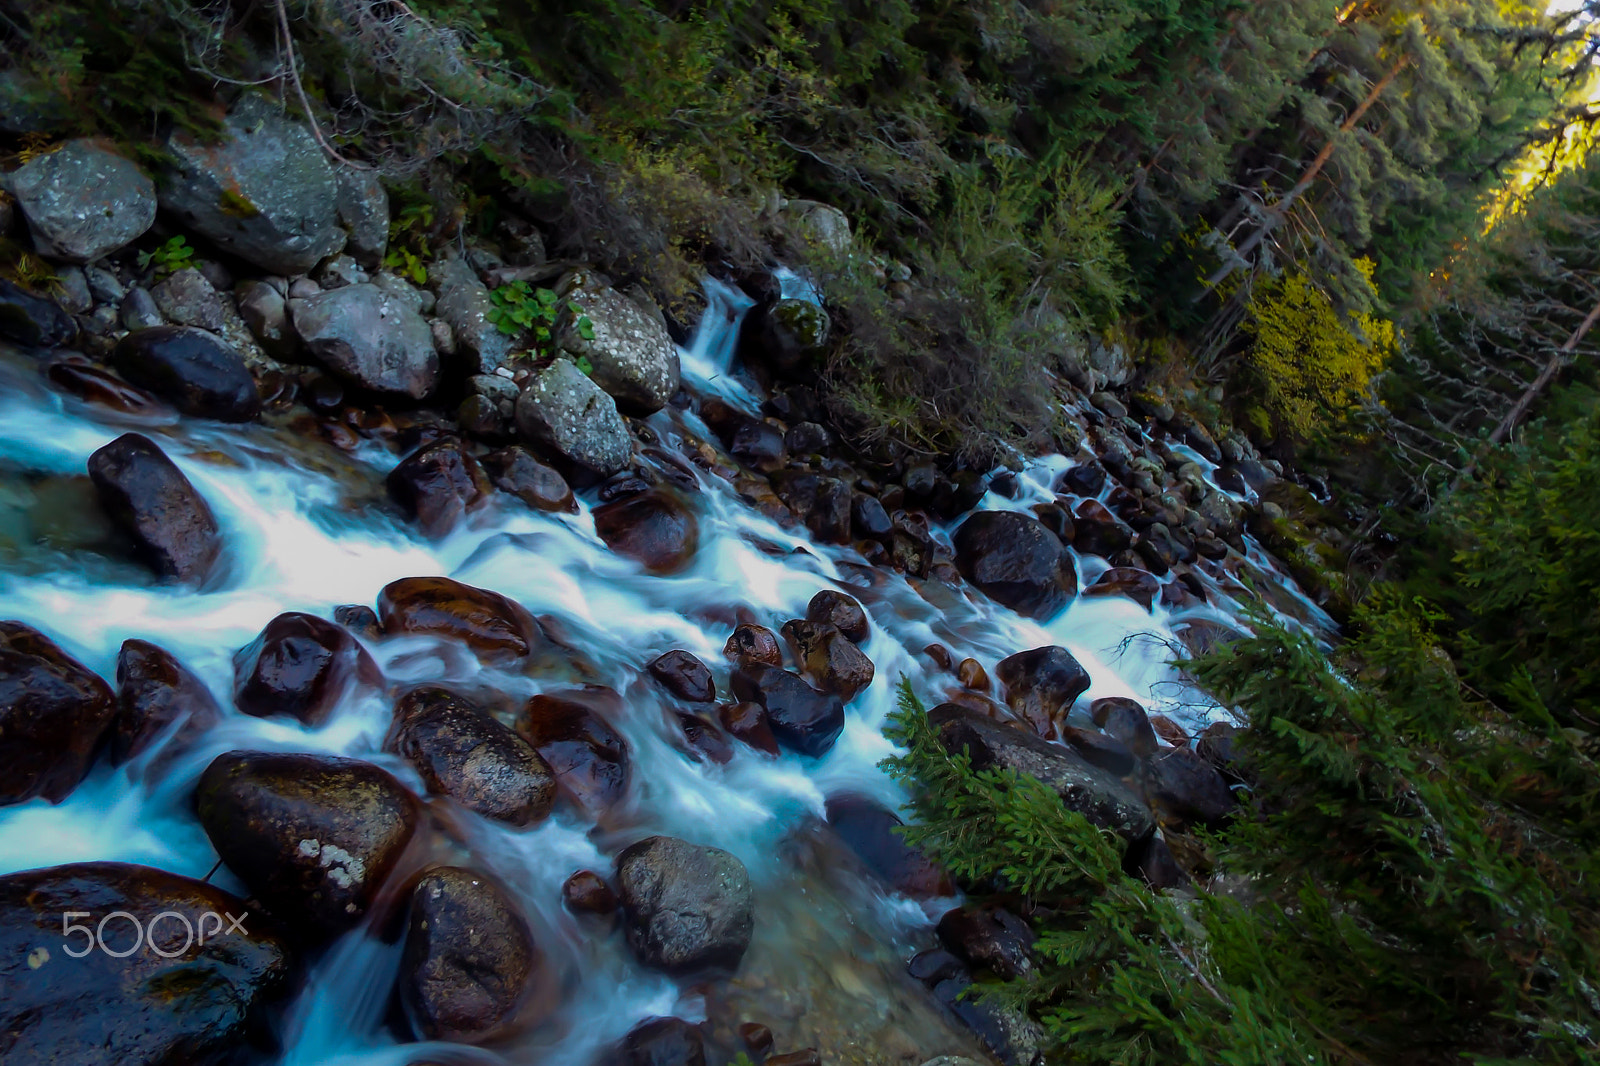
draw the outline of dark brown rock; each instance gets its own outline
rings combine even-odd
[[[422,876],[412,893],[409,923],[400,966],[399,999],[418,1038],[474,1043],[500,1036],[516,1024],[532,1024],[558,1006],[549,975],[540,975],[544,960],[527,924],[505,891],[483,874],[459,867],[436,867]],[[518,1013],[530,998],[538,998],[531,1013]],[[542,996],[530,997],[538,984],[547,985]]]
[[[876,877],[891,889],[916,899],[929,899],[955,895],[955,888],[947,874],[919,850],[909,846],[895,829],[903,824],[895,814],[868,797],[847,793],[828,797],[825,810],[828,823],[835,833]]]
[[[1188,733],[1181,725],[1164,715],[1157,714],[1149,716],[1149,722],[1156,735],[1168,744],[1179,747],[1187,747],[1191,739]]]
[[[741,862],[728,852],[664,836],[651,836],[624,849],[617,859],[617,882],[626,917],[625,928],[629,944],[644,963],[676,974],[709,968],[735,970],[748,947],[753,929],[753,894],[747,872]]]
[[[519,499],[531,508],[546,512],[577,513],[579,509],[575,496],[564,477],[555,469],[541,462],[522,446],[514,445],[484,457],[483,464],[495,487]]]
[[[496,720],[490,712],[448,689],[430,685],[411,689],[397,703],[388,745],[416,768],[430,793],[448,795],[463,806],[482,815],[519,826],[535,823],[547,817],[555,801],[556,786],[554,773],[543,757],[516,733]]]
[[[782,627],[781,632],[803,674],[821,691],[835,694],[847,702],[870,684],[875,674],[875,667],[869,658],[835,626],[829,623],[800,620],[791,620]]]
[[[1073,559],[1061,541],[1035,518],[1011,511],[986,511],[973,514],[957,530],[953,539],[956,550],[956,564],[966,579],[997,602],[1031,618],[1043,620],[1054,616],[1068,604],[1078,589]]]
[[[987,693],[990,688],[990,681],[986,671],[976,659],[966,657],[957,666],[957,678],[963,687],[976,692]]]
[[[1158,831],[1145,840],[1133,843],[1124,856],[1123,869],[1131,876],[1138,876],[1153,888],[1162,889],[1180,888],[1189,884],[1191,879],[1177,862],[1162,834]]]
[[[750,1055],[755,1056],[758,1062],[770,1053],[774,1045],[774,1039],[771,1029],[762,1023],[746,1022],[739,1025],[737,1031],[741,1042]]]
[[[1121,777],[1132,773],[1139,760],[1125,742],[1106,734],[1064,725],[1060,729],[1061,739],[1073,748],[1085,761]]]
[[[1048,646],[1014,654],[996,664],[996,675],[1003,688],[1004,699],[1013,712],[1042,736],[1053,737],[1057,721],[1065,716],[1079,695],[1089,688],[1091,681],[1086,671],[1066,649],[1059,646]]]
[[[312,727],[323,723],[354,682],[376,682],[378,667],[346,628],[309,614],[293,612],[274,617],[252,643],[239,650],[233,657],[236,705],[243,712],[260,718],[285,713]]]
[[[40,632],[18,621],[0,621],[0,807],[40,797],[57,804],[72,792],[90,768],[97,742],[111,723],[117,706],[108,685]]]
[[[772,733],[781,745],[804,755],[821,756],[831,749],[844,725],[843,701],[836,695],[817,691],[796,674],[763,663],[746,663],[733,671],[730,681],[734,695],[738,700],[759,703],[765,710]]]
[[[863,643],[869,636],[868,619],[859,602],[844,593],[829,589],[824,589],[816,594],[808,604],[806,615],[807,621],[832,624],[848,639],[855,644]]]
[[[183,745],[211,728],[221,717],[221,708],[206,685],[169,653],[152,643],[131,638],[122,644],[117,663],[117,712],[111,736],[111,759],[117,765],[141,754],[154,740],[170,736],[176,745]]]
[[[217,757],[202,774],[196,791],[199,819],[220,858],[257,898],[282,917],[332,935],[356,925],[366,913],[415,832],[419,809],[416,799],[390,774],[367,762],[324,755],[231,751]]]
[[[211,572],[222,552],[222,541],[216,519],[203,497],[155,443],[139,434],[129,432],[91,454],[87,468],[108,518],[132,541],[137,555],[159,575],[193,583],[202,582]]]
[[[1030,953],[1035,937],[1028,924],[1001,906],[955,908],[943,914],[936,928],[940,940],[954,953],[972,966],[988,968],[1001,978],[1023,977],[1035,969]]]
[[[766,710],[757,702],[741,702],[722,705],[719,709],[719,721],[728,734],[757,750],[774,757],[779,754],[779,746],[768,721]]]
[[[1084,590],[1085,596],[1099,596],[1122,595],[1134,600],[1149,611],[1160,591],[1160,584],[1152,574],[1144,570],[1130,567],[1112,567],[1104,572],[1094,583]]]
[[[1103,504],[1093,499],[1082,501],[1075,513],[1075,535],[1074,546],[1079,552],[1107,557],[1130,548],[1133,541],[1133,532],[1111,513]]]
[[[1129,747],[1136,757],[1145,758],[1155,753],[1159,746],[1157,738],[1144,709],[1134,700],[1122,697],[1106,697],[1092,702],[1090,706],[1091,719],[1109,735]]]
[[[876,498],[863,492],[858,492],[852,495],[851,512],[851,527],[855,537],[876,541],[885,537],[892,531],[892,524],[888,513],[881,502]]]
[[[649,492],[597,507],[593,513],[597,533],[613,551],[638,561],[650,572],[658,574],[674,574],[690,565],[698,546],[698,524],[694,515],[676,494],[664,489],[656,489]]]
[[[230,422],[252,422],[261,413],[261,401],[253,378],[240,354],[205,330],[184,326],[157,326],[128,333],[112,352],[112,364],[126,380],[167,400],[184,414]]]
[[[783,659],[777,638],[769,628],[753,624],[742,624],[737,627],[726,643],[723,654],[738,665],[758,663],[781,667]]]
[[[699,703],[710,703],[716,700],[715,686],[710,672],[706,665],[688,651],[672,650],[661,655],[648,664],[647,669],[651,676],[669,692],[681,699]]]
[[[614,915],[620,905],[617,895],[601,874],[589,870],[579,870],[564,882],[562,890],[563,900],[567,908],[574,913],[595,915],[605,917]]]
[[[1059,795],[1067,807],[1084,815],[1092,824],[1112,830],[1129,841],[1144,837],[1155,825],[1146,805],[1117,777],[1085,761],[1070,748],[1050,743],[1025,731],[997,723],[979,712],[954,704],[942,704],[929,713],[930,721],[938,731],[941,745],[953,754],[968,750],[974,770],[1009,769],[1032,776]]]
[[[265,918],[242,901],[206,883],[143,866],[98,861],[33,870],[0,877],[0,1053],[7,1066],[180,1066],[215,1066],[236,1061],[273,1002],[287,990],[292,964],[290,951]],[[216,935],[211,914],[237,919],[241,926]],[[134,925],[116,914],[135,916],[147,938],[135,951]],[[108,950],[89,949],[85,937],[98,931]],[[75,931],[63,937],[63,915],[69,915]]]
[[[642,1022],[627,1034],[618,1047],[613,1059],[621,1066],[706,1066],[704,1038],[699,1027],[676,1017],[656,1017]]]
[[[1089,462],[1072,467],[1063,472],[1054,488],[1058,492],[1065,492],[1087,497],[1094,497],[1099,495],[1106,483],[1106,472],[1098,463]]]
[[[423,634],[460,640],[485,661],[493,663],[513,663],[547,647],[548,641],[539,624],[523,606],[500,594],[442,577],[413,577],[392,582],[379,593],[378,611],[386,634]]]
[[[698,759],[706,759],[723,766],[732,760],[734,752],[732,746],[716,725],[697,715],[680,711],[673,714],[692,756]]]
[[[390,498],[430,537],[442,537],[456,527],[468,512],[480,506],[488,499],[491,485],[477,462],[456,438],[445,438],[425,445],[402,460],[385,480]]]
[[[837,478],[820,476],[805,470],[785,470],[773,475],[772,486],[784,504],[803,521],[816,540],[825,543],[848,543],[851,533],[852,492],[848,484]]]
[[[376,641],[382,637],[382,629],[376,613],[372,608],[365,605],[342,605],[334,609],[333,614],[334,621],[349,630],[358,638],[368,641]]]
[[[1178,747],[1157,752],[1147,760],[1146,789],[1153,805],[1173,820],[1184,823],[1216,824],[1232,813],[1234,806],[1232,793],[1221,773],[1190,748]]]
[[[46,376],[52,385],[82,401],[125,414],[146,418],[155,418],[170,414],[170,409],[152,394],[123,381],[111,372],[96,365],[83,356],[69,353],[51,359],[46,368]]]
[[[593,814],[609,809],[627,794],[631,773],[631,760],[628,745],[600,712],[616,716],[622,703],[613,691],[595,686],[545,692],[531,698],[523,708],[515,729],[545,760],[557,776],[558,787],[574,801]]]

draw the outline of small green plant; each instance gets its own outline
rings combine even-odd
[[[434,209],[431,203],[419,202],[405,206],[389,224],[389,246],[383,262],[385,268],[420,285],[426,282],[428,276],[425,261],[432,256],[430,236],[434,223]]]
[[[498,287],[490,294],[494,306],[487,317],[503,334],[514,336],[531,331],[537,346],[546,348],[553,339],[556,322],[563,311],[570,306],[553,291],[546,288],[533,289],[527,281],[517,280]],[[595,335],[592,321],[585,315],[579,315],[576,320],[578,335],[585,340],[593,340]],[[577,366],[587,374],[592,368],[587,359],[580,359]]]
[[[189,246],[184,236],[178,235],[169,239],[155,249],[141,253],[138,257],[139,267],[144,268],[154,266],[156,276],[163,277],[192,267],[195,250]]]

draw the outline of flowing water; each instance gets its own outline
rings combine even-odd
[[[390,580],[440,574],[503,593],[560,622],[592,680],[624,694],[630,713],[616,725],[633,749],[633,794],[601,831],[568,807],[526,831],[454,811],[433,856],[490,870],[514,891],[566,987],[565,1006],[553,1020],[496,1050],[400,1044],[385,1023],[398,949],[358,928],[317,958],[282,1020],[283,1063],[539,1063],[586,1065],[645,1016],[753,1018],[773,1025],[780,1049],[823,1044],[827,1061],[888,1062],[972,1049],[971,1038],[941,1015],[901,971],[941,908],[885,895],[805,844],[805,830],[835,791],[866,793],[897,807],[899,793],[877,764],[892,750],[880,731],[903,675],[933,704],[953,682],[921,650],[935,642],[992,670],[1003,656],[1050,643],[1067,646],[1094,679],[1085,699],[1124,694],[1195,729],[1219,713],[1169,666],[1185,624],[1236,625],[1238,584],[1224,575],[1208,586],[1212,605],[1175,613],[1116,597],[1082,597],[1046,624],[1025,620],[972,591],[866,569],[851,548],[818,545],[754,512],[717,476],[701,474],[699,554],[686,572],[652,577],[599,542],[587,500],[577,515],[534,513],[504,494],[444,540],[427,541],[386,505],[382,479],[399,457],[375,441],[343,453],[284,425],[227,426],[183,419],[137,424],[50,392],[27,357],[0,349],[0,616],[37,626],[101,676],[113,679],[120,643],[136,636],[171,650],[231,706],[232,654],[284,610],[329,616],[339,604],[370,604]],[[864,601],[873,623],[864,650],[876,665],[876,681],[849,705],[846,729],[826,757],[765,759],[742,747],[727,766],[691,761],[674,739],[644,665],[664,650],[685,648],[718,670],[737,609],[776,629],[823,588],[843,588]],[[423,792],[409,765],[382,751],[393,696],[352,694],[320,729],[232,712],[190,748],[155,769],[148,756],[114,770],[105,761],[59,806],[38,800],[0,810],[0,873],[84,860],[123,860],[205,878],[217,859],[189,806],[194,782],[212,757],[231,749],[327,752],[369,759]],[[580,867],[608,871],[618,846],[658,831],[729,850],[748,866],[757,891],[756,940],[737,979],[722,987],[685,987],[634,964],[619,937],[578,925],[560,906],[560,884]],[[158,583],[105,547],[82,476],[90,453],[132,427],[156,439],[213,506],[230,557],[226,576],[200,591]],[[758,393],[732,369],[734,337],[749,298],[709,281],[709,309],[682,359],[688,386],[753,410]],[[370,647],[394,689],[426,681],[485,683],[478,660],[428,641],[389,639]],[[982,507],[1022,508],[1053,498],[1052,481],[1075,457],[1045,456],[1026,467],[1013,500],[990,493]],[[1246,566],[1285,591],[1278,602],[1313,627],[1327,621],[1257,549]],[[649,421],[666,446],[688,433],[713,439],[693,415],[667,410]],[[523,696],[571,678],[489,677],[495,687]],[[1078,557],[1080,583],[1093,582],[1105,562]],[[223,868],[211,880],[238,893],[243,889]]]

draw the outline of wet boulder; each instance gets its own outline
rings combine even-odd
[[[1083,501],[1074,512],[1074,523],[1075,533],[1074,546],[1079,552],[1107,557],[1130,548],[1134,538],[1133,531],[1098,501],[1093,499]]]
[[[1060,730],[1060,739],[1069,745],[1087,762],[1121,777],[1132,773],[1138,765],[1138,758],[1127,744],[1117,738],[1101,732],[1063,725]]]
[[[91,454],[87,467],[103,509],[111,521],[131,542],[138,557],[157,574],[190,583],[201,583],[210,575],[222,553],[221,533],[210,507],[185,476],[154,442],[139,434],[129,432]]]
[[[803,674],[821,691],[834,694],[847,702],[871,684],[876,669],[870,659],[832,623],[800,620],[790,620],[780,630]]]
[[[741,331],[741,352],[746,361],[764,364],[783,374],[793,373],[822,355],[831,333],[831,319],[823,308],[807,300],[791,298],[778,300],[769,306],[758,307],[749,314]]]
[[[326,934],[340,933],[360,922],[415,833],[420,804],[394,777],[374,765],[359,760],[316,754],[231,751],[218,756],[201,775],[196,791],[199,820],[222,861],[274,914]]]
[[[1090,703],[1090,718],[1109,736],[1121,742],[1138,758],[1146,758],[1156,752],[1160,745],[1145,709],[1137,701],[1123,697],[1104,697]]]
[[[78,139],[36,156],[7,176],[6,183],[28,225],[35,247],[42,256],[77,263],[90,263],[123,247],[142,236],[153,223],[157,207],[155,186],[136,164],[94,140]]]
[[[419,399],[429,396],[439,384],[440,362],[429,325],[408,302],[373,284],[353,284],[287,302],[294,329],[307,351],[335,374],[367,390]]]
[[[693,512],[673,493],[661,488],[596,507],[593,516],[597,533],[612,551],[636,560],[652,573],[664,575],[681,571],[692,561],[698,546],[698,523]]]
[[[616,715],[621,709],[621,699],[612,691],[594,685],[537,694],[526,703],[516,722],[516,732],[537,751],[555,773],[559,790],[591,814],[604,813],[627,795],[631,778],[631,753],[627,742],[609,723],[604,714]]]
[[[723,704],[718,711],[719,722],[727,733],[749,746],[767,755],[775,757],[779,754],[779,746],[770,726],[765,709],[759,703],[749,702]]]
[[[955,907],[943,915],[935,928],[939,937],[949,950],[972,966],[988,968],[1001,978],[1023,977],[1035,969],[1030,953],[1035,937],[1027,923],[1001,906]]]
[[[1087,497],[1097,497],[1106,484],[1106,471],[1097,463],[1091,462],[1073,466],[1062,473],[1055,486],[1056,491]]]
[[[408,691],[397,703],[387,746],[413,765],[430,793],[447,795],[465,807],[484,816],[520,826],[536,823],[547,817],[556,799],[555,773],[536,750],[484,708],[440,686],[426,685]]]
[[[116,705],[109,685],[37,630],[18,621],[0,621],[0,807],[40,797],[57,804],[72,792],[90,768],[98,741],[114,718]]]
[[[538,621],[521,605],[503,595],[443,577],[416,577],[397,580],[384,587],[378,598],[378,611],[384,633],[439,636],[462,641],[484,661],[500,664],[518,662],[547,647],[549,643]]]
[[[1196,822],[1212,825],[1222,821],[1233,812],[1234,799],[1226,780],[1219,771],[1191,748],[1176,747],[1156,752],[1147,761],[1145,788],[1152,804],[1176,822]]]
[[[666,836],[651,836],[624,849],[617,858],[617,882],[625,916],[625,929],[629,945],[644,963],[676,974],[709,968],[736,969],[750,943],[753,930],[753,892],[745,866],[728,852]]]
[[[573,913],[608,917],[614,915],[620,904],[615,892],[602,875],[590,870],[578,870],[563,883],[562,890],[563,904]]]
[[[131,1066],[147,1064],[209,1064],[233,1061],[290,983],[292,960],[289,948],[264,917],[233,896],[204,882],[147,867],[96,861],[34,870],[0,876],[0,1013],[1,1055],[9,1066]],[[70,932],[63,937],[63,915],[76,915]],[[137,943],[134,923],[119,915],[133,915],[144,937]]]
[[[830,751],[844,727],[844,703],[838,695],[818,691],[797,675],[766,663],[746,662],[735,668],[731,676],[732,690],[737,700],[758,703],[764,708],[772,734],[782,746],[805,755],[820,756]]]
[[[947,897],[955,894],[955,888],[947,874],[919,850],[909,846],[895,828],[903,824],[900,818],[878,802],[865,796],[846,793],[828,797],[825,808],[828,825],[874,876],[891,889],[916,899]]]
[[[971,515],[953,535],[957,566],[965,578],[997,602],[1031,618],[1047,620],[1065,607],[1077,591],[1077,579],[1072,557],[1060,540],[1036,519],[1015,511],[985,511]]]
[[[851,535],[852,491],[847,483],[837,478],[819,476],[805,470],[784,470],[772,475],[772,485],[781,501],[802,521],[817,540],[824,543],[848,543]]]
[[[46,375],[52,386],[84,402],[125,414],[154,419],[171,415],[170,409],[152,394],[123,381],[113,373],[74,353],[57,353],[46,365]]]
[[[975,710],[947,702],[928,713],[942,746],[952,754],[968,751],[974,770],[1007,769],[1032,776],[1059,795],[1068,808],[1080,813],[1097,826],[1111,830],[1129,841],[1141,838],[1153,828],[1154,820],[1144,803],[1116,776],[1085,761],[1069,747],[1053,744],[1027,732],[999,723]]]
[[[227,422],[247,422],[258,418],[262,405],[254,380],[239,353],[205,330],[183,326],[154,326],[132,331],[117,344],[110,357],[114,367],[125,379],[167,400],[184,414]]]
[[[529,379],[515,403],[515,418],[518,431],[531,445],[554,452],[578,471],[591,478],[604,479],[628,466],[632,455],[632,439],[614,401],[569,360],[559,358]]]
[[[669,692],[678,698],[697,703],[710,703],[716,699],[715,688],[711,673],[704,663],[687,651],[672,650],[662,654],[648,664],[647,669],[651,676]]]
[[[619,1044],[610,1061],[622,1066],[707,1066],[704,1039],[701,1028],[677,1017],[655,1017],[643,1021],[628,1033]]]
[[[298,352],[299,340],[289,316],[284,296],[269,284],[256,280],[247,280],[238,284],[235,292],[239,314],[251,334],[264,351],[274,359],[291,360]]]
[[[389,497],[430,537],[441,537],[452,531],[468,512],[482,505],[488,498],[491,490],[486,474],[458,438],[446,437],[424,445],[404,458],[388,475],[385,482]]]
[[[1085,596],[1125,596],[1146,609],[1151,609],[1161,587],[1154,575],[1144,570],[1133,567],[1112,567],[1104,572],[1094,583],[1084,590]]]
[[[73,318],[54,301],[32,293],[7,280],[0,278],[0,338],[28,347],[41,348],[54,348],[70,344],[77,335],[78,330]]]
[[[532,509],[547,512],[578,513],[579,507],[570,486],[557,470],[541,462],[525,448],[514,445],[483,457],[483,464],[495,488],[516,497]]]
[[[869,627],[867,617],[859,602],[842,592],[825,588],[813,596],[807,607],[806,619],[811,622],[832,624],[852,643],[861,645],[869,636]]]
[[[732,761],[734,750],[727,738],[715,724],[697,714],[681,711],[672,713],[690,756],[697,761],[708,761],[722,766]]]
[[[620,412],[643,418],[662,408],[680,387],[679,353],[664,325],[632,299],[607,287],[579,286],[568,295],[570,313],[558,334],[558,345],[576,358],[589,360],[591,380],[614,399]],[[581,323],[585,316],[590,324],[585,329]]]
[[[473,1043],[492,1039],[516,1025],[535,1023],[555,1006],[551,976],[542,972],[545,962],[526,921],[506,892],[487,876],[468,869],[445,866],[427,870],[412,891],[408,928],[400,962],[399,1000],[418,1038]],[[534,1009],[529,1014],[518,1010],[526,1005]]]
[[[313,727],[322,725],[352,685],[358,682],[374,683],[379,679],[376,665],[347,628],[306,613],[288,612],[271,619],[254,641],[237,651],[233,657],[236,707],[255,718],[285,714]]]
[[[755,624],[748,623],[737,626],[724,646],[724,655],[735,663],[740,665],[757,663],[780,667],[783,661],[782,652],[776,637],[769,628]]]
[[[138,756],[158,739],[170,737],[175,744],[184,744],[208,730],[220,720],[223,712],[208,687],[175,657],[157,645],[132,638],[122,643],[117,662],[117,709],[111,736],[111,759],[116,765]]]
[[[240,98],[225,121],[220,142],[205,144],[186,132],[176,132],[166,144],[171,166],[158,192],[159,206],[208,241],[270,273],[285,276],[303,274],[344,246],[345,234],[337,227],[337,186],[332,169],[305,124],[289,119],[279,107],[260,94],[249,93]]]
[[[1067,650],[1059,646],[1048,646],[1014,654],[996,664],[996,675],[1002,686],[1006,703],[1018,717],[1029,724],[1042,736],[1048,737],[1053,734],[1053,723],[1065,716],[1079,696],[1089,688],[1091,681],[1087,672]]]

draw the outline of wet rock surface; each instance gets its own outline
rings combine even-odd
[[[747,872],[737,858],[724,851],[665,836],[653,836],[625,848],[617,859],[617,878],[628,943],[643,962],[677,974],[709,968],[736,969],[749,945],[753,927],[753,895]]]
[[[832,623],[792,620],[782,626],[781,632],[804,676],[821,691],[834,694],[847,703],[872,682],[876,670],[870,659]]]
[[[368,390],[420,399],[433,393],[440,380],[440,362],[429,326],[411,305],[373,284],[352,284],[305,299],[290,300],[287,306],[296,332],[307,350],[334,373]]]
[[[389,745],[415,767],[430,792],[447,795],[472,811],[520,827],[547,818],[556,798],[555,774],[538,752],[481,706],[440,686],[421,686],[406,693],[396,704]]]
[[[625,1066],[706,1066],[705,1040],[701,1028],[677,1017],[657,1017],[645,1020],[629,1032],[616,1048],[614,1060]]]
[[[266,1009],[288,989],[292,954],[265,917],[240,900],[208,884],[147,867],[95,861],[0,876],[0,1032],[5,1063],[19,1065],[128,1066],[133,1063],[219,1065],[239,1058],[266,1022]],[[210,914],[240,919],[239,928],[213,930]],[[148,942],[136,944],[133,924],[123,919],[101,920],[116,913],[134,916]],[[63,936],[63,915],[71,913],[85,933]],[[92,937],[99,932],[106,950]]]
[[[666,575],[679,572],[691,563],[698,548],[698,523],[692,511],[676,496],[664,490],[651,491],[603,505],[593,511],[596,530],[602,539],[614,552],[636,560],[652,573]]]
[[[742,701],[759,704],[766,712],[768,726],[779,744],[801,754],[819,756],[830,750],[845,726],[843,701],[836,695],[818,691],[797,675],[766,663],[748,662],[734,669],[730,682],[735,697]]]
[[[430,537],[444,536],[455,528],[469,512],[485,503],[491,490],[486,475],[477,461],[463,446],[459,439],[448,437],[423,446],[404,458],[387,477],[385,484],[390,497]]]
[[[79,331],[71,316],[56,303],[44,296],[30,292],[7,280],[0,278],[0,338],[28,347],[51,348],[69,344]]]
[[[442,577],[414,577],[391,582],[379,593],[378,612],[385,633],[427,635],[451,638],[463,642],[487,662],[510,663],[522,660],[546,647],[547,641],[538,621],[521,605],[500,594]]]
[[[535,984],[551,985],[550,977],[538,973],[544,961],[527,923],[505,891],[485,875],[459,867],[437,867],[426,872],[415,886],[400,969],[399,997],[414,1030],[420,1038],[476,1043],[498,1036],[514,1022],[531,1025],[555,1006],[550,988],[536,989]],[[518,1008],[536,991],[545,1002],[534,1004],[536,1016],[518,1018]]]
[[[233,657],[236,706],[245,713],[259,718],[285,714],[313,727],[324,723],[352,684],[361,681],[371,684],[377,682],[377,666],[345,627],[305,613],[291,612],[275,617],[252,642],[239,650]]]
[[[559,788],[582,808],[595,814],[602,813],[626,797],[632,775],[630,746],[604,716],[620,712],[621,702],[614,691],[594,686],[540,693],[527,701],[516,722],[516,732],[540,754],[556,775]]]
[[[614,890],[599,873],[589,870],[580,870],[573,874],[563,883],[562,894],[564,904],[571,912],[606,917],[613,915],[621,904]]]
[[[589,360],[591,380],[614,399],[620,412],[641,418],[661,409],[678,390],[680,382],[679,354],[664,326],[626,296],[609,288],[579,287],[568,297],[573,316],[558,337],[560,346],[575,356]],[[579,329],[578,316],[586,316],[590,324],[588,330]]]
[[[808,603],[806,617],[807,621],[832,624],[848,639],[855,644],[860,644],[866,640],[869,634],[868,619],[859,602],[844,593],[825,589],[817,593]]]
[[[140,434],[128,433],[91,454],[87,467],[103,508],[113,524],[127,536],[139,558],[159,575],[190,583],[203,583],[212,573],[223,551],[220,529],[208,504],[186,477],[155,443]]]
[[[763,626],[747,623],[738,626],[726,642],[723,654],[737,664],[763,664],[781,667],[783,662],[782,652],[776,636],[771,630]]]
[[[697,703],[710,703],[716,699],[715,686],[710,672],[706,665],[687,651],[673,650],[662,654],[648,664],[647,669],[651,676],[669,692],[681,699]]]
[[[632,454],[632,441],[614,401],[568,360],[558,359],[528,381],[515,403],[515,419],[518,430],[531,444],[554,452],[578,471],[596,479],[608,477],[626,467]]]
[[[112,354],[112,364],[128,381],[165,399],[185,414],[228,422],[247,422],[258,418],[262,407],[254,380],[239,353],[207,331],[187,326],[156,326],[132,331],[118,343]]]
[[[216,724],[223,712],[207,686],[175,657],[153,643],[131,638],[120,649],[116,667],[117,707],[111,738],[111,758],[115,764],[136,757],[157,740],[170,738],[172,743],[181,747]]]
[[[112,721],[116,705],[110,687],[40,631],[16,621],[0,621],[0,807],[40,797],[57,804],[73,791],[89,769],[98,740]]]
[[[829,797],[826,803],[826,818],[829,826],[867,868],[870,872],[891,889],[916,899],[927,899],[954,895],[955,888],[948,875],[920,851],[908,845],[895,828],[903,824],[898,816],[869,797],[847,793]]]
[[[1042,736],[1052,736],[1056,725],[1070,709],[1077,698],[1090,687],[1091,678],[1067,649],[1057,646],[1048,646],[1017,653],[1002,660],[996,666],[996,676],[1002,685],[1006,702],[1015,714]]]
[[[570,486],[557,470],[541,462],[525,448],[515,445],[483,457],[482,463],[496,488],[515,497],[533,509],[548,512],[578,513],[578,506]]]
[[[1077,578],[1072,558],[1059,539],[1036,519],[1012,511],[996,511],[973,514],[957,530],[953,538],[956,551],[956,564],[964,577],[999,603],[1031,618],[1046,619],[1062,610],[1077,591]]]
[[[294,928],[333,934],[356,925],[366,913],[416,830],[419,803],[392,775],[368,762],[324,755],[233,751],[216,757],[202,774],[196,790],[198,817],[219,857],[262,903]]]

